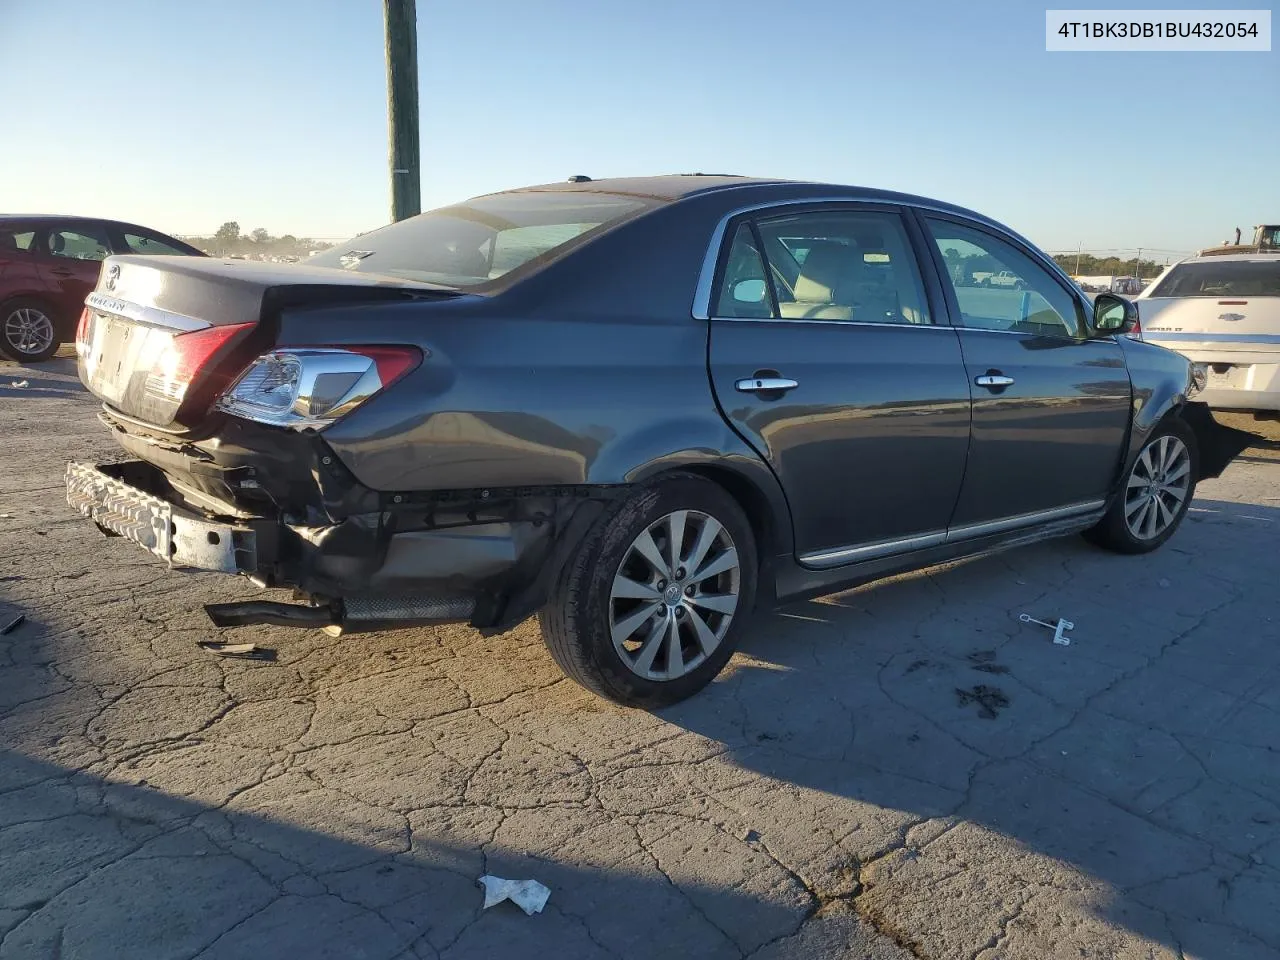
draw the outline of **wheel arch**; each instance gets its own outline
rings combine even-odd
[[[1181,423],[1190,431],[1195,442],[1198,467],[1196,481],[1219,477],[1234,458],[1261,438],[1254,434],[1217,423],[1206,403],[1186,399],[1181,393],[1162,405],[1148,421],[1141,422],[1135,417],[1130,445],[1120,480],[1121,484],[1144,446],[1163,425],[1175,420]]]
[[[57,323],[59,318],[59,312],[53,301],[46,292],[38,289],[32,290],[24,290],[20,289],[0,299],[0,311],[6,310],[17,301],[32,301],[47,309],[50,319]]]
[[[646,482],[660,482],[665,476],[678,474],[695,475],[716,484],[732,497],[746,516],[756,543],[758,567],[756,602],[770,604],[776,599],[776,572],[778,559],[791,556],[794,551],[790,511],[786,498],[771,471],[757,460],[744,458],[673,457],[645,473],[642,479]]]

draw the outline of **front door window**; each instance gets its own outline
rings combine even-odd
[[[952,284],[960,310],[959,324],[968,328],[1078,339],[1083,335],[1083,320],[1075,299],[1047,270],[1014,246],[989,234],[953,222],[929,218],[927,222],[946,265],[946,275]]]

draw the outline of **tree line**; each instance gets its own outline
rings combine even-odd
[[[264,228],[257,228],[246,234],[242,232],[239,222],[227,221],[220,226],[213,236],[205,237],[185,237],[181,238],[211,256],[241,256],[250,258],[285,257],[307,258],[312,252],[329,248],[331,243],[290,235],[273,236]]]
[[[1085,253],[1061,253],[1053,255],[1054,260],[1070,274],[1077,276],[1136,276],[1144,278],[1154,278],[1164,270],[1164,264],[1153,260],[1140,260],[1135,269],[1135,259],[1112,256],[1100,257]]]

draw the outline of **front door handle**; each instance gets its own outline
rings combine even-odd
[[[992,389],[999,390],[1014,384],[1015,382],[1014,378],[1006,376],[996,371],[988,371],[987,374],[976,377],[974,381],[976,385]]]
[[[776,376],[745,378],[736,381],[735,386],[737,391],[746,393],[769,394],[780,394],[800,386],[797,380]]]

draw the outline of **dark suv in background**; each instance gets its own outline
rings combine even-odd
[[[0,215],[0,352],[18,362],[36,362],[50,358],[62,343],[71,340],[86,297],[97,283],[102,259],[113,254],[147,254],[204,256],[201,251],[177,239],[140,226],[116,221],[63,216],[28,216]]]

